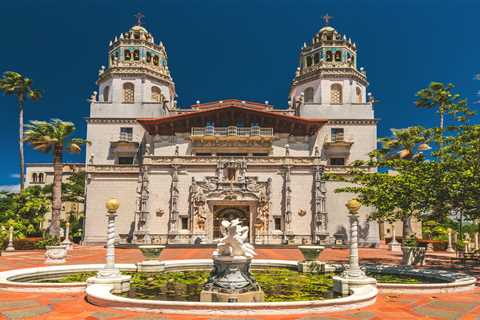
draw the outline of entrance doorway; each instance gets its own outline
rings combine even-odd
[[[214,211],[213,234],[213,239],[217,239],[223,236],[222,235],[220,229],[221,224],[222,220],[226,220],[230,221],[234,219],[239,219],[242,225],[250,227],[249,206],[237,206],[235,207],[214,207]]]

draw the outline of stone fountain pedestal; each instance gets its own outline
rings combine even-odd
[[[166,247],[162,245],[142,245],[138,247],[142,253],[144,257],[144,261],[137,263],[137,270],[140,272],[145,272],[150,273],[160,272],[165,270],[165,263],[159,260],[160,255],[163,250]]]
[[[250,273],[251,258],[243,256],[231,256],[213,255],[214,268],[207,283],[205,285],[200,295],[200,302],[228,302],[232,303],[241,302],[264,302],[264,293],[256,281]]]

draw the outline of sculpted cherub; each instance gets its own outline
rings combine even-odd
[[[217,249],[214,253],[214,255],[229,256],[243,256],[251,258],[255,255],[254,247],[250,244],[245,242],[248,237],[248,232],[249,228],[245,226],[241,226],[239,219],[235,219],[231,221],[223,220],[220,227],[223,237],[219,239],[214,240],[214,242],[217,242]]]

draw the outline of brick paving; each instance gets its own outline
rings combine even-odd
[[[390,320],[423,319],[440,319],[444,320],[463,319],[480,319],[480,288],[467,293],[414,295],[379,294],[376,304],[365,308],[337,313],[328,313],[317,315],[266,316],[229,317],[170,315],[119,310],[112,308],[103,308],[91,305],[85,301],[83,293],[25,293],[0,291],[0,319],[73,319],[100,320],[132,319],[137,320],[170,320],[181,319],[204,320],[224,319],[247,320],[268,320],[272,319],[289,320],[373,320],[386,319]],[[0,270],[41,266],[45,264],[42,250],[9,253],[0,257]],[[99,246],[93,247],[76,247],[69,254],[67,264],[92,263],[100,263],[104,261],[105,249]],[[208,258],[212,252],[211,248],[170,248],[161,253],[164,260],[179,259]],[[360,252],[361,262],[398,263],[400,257],[383,248],[371,249],[361,248]],[[275,249],[257,248],[258,258],[297,260],[303,258],[297,249],[287,248]],[[480,268],[455,264],[451,265],[449,259],[451,255],[436,253],[429,256],[428,262],[436,267],[457,269],[475,275],[480,275]],[[138,249],[117,249],[117,263],[134,263],[142,260],[142,256]],[[348,249],[326,249],[321,255],[320,260],[332,262],[347,262]]]

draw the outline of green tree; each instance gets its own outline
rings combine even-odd
[[[0,224],[3,228],[4,232],[2,232],[3,237],[7,236],[6,230],[11,226],[13,226],[15,232],[15,236],[21,238],[33,235],[39,235],[41,232],[41,224],[44,219],[44,215],[48,212],[50,204],[49,200],[42,192],[41,188],[37,186],[27,188],[19,193],[0,192],[0,212],[3,212],[0,216]]]
[[[335,192],[351,192],[356,194],[362,203],[375,209],[375,211],[370,215],[370,219],[393,222],[399,219],[403,224],[403,236],[408,237],[412,234],[411,223],[412,218],[422,219],[425,214],[429,211],[431,200],[431,193],[429,189],[431,182],[431,174],[435,164],[424,160],[422,157],[417,157],[413,160],[397,159],[384,160],[380,162],[369,163],[383,168],[381,169],[390,168],[396,171],[370,173],[358,167],[366,163],[357,162],[355,166],[343,180],[353,183],[351,186],[336,189]]]
[[[49,234],[53,237],[60,237],[60,218],[62,203],[62,183],[63,161],[63,155],[65,151],[76,153],[81,152],[81,145],[88,142],[80,138],[71,138],[70,135],[75,131],[75,127],[73,123],[64,121],[57,119],[53,119],[49,122],[43,121],[31,121],[27,128],[28,129],[25,133],[25,141],[29,142],[35,150],[46,153],[53,153],[54,179],[52,197],[52,215],[51,224],[49,227]]]
[[[421,108],[430,109],[437,109],[440,118],[439,123],[439,128],[442,132],[445,127],[445,115],[460,116],[460,117],[471,116],[474,114],[468,109],[466,99],[462,99],[460,95],[452,92],[454,85],[450,83],[446,85],[439,82],[431,82],[428,87],[418,91],[417,95],[416,106]]]
[[[0,79],[0,91],[4,92],[7,95],[12,95],[16,96],[18,105],[19,113],[19,148],[20,170],[20,190],[24,191],[24,151],[23,145],[24,119],[24,104],[27,99],[34,101],[41,99],[41,94],[39,91],[32,88],[32,80],[16,72],[8,71],[3,74],[3,78]]]

